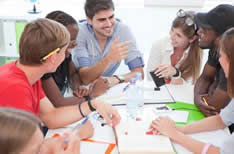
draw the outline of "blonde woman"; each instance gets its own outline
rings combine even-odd
[[[22,110],[6,108],[0,108],[0,149],[1,153],[6,154],[79,154],[80,145],[79,138],[73,136],[69,136],[70,140],[68,146],[64,144],[64,141],[67,136],[52,138],[44,140],[44,138],[41,129],[41,122],[39,118],[32,114],[28,112]],[[67,146],[67,148],[63,147]]]
[[[160,118],[153,121],[151,127],[156,131],[168,137],[177,143],[180,144],[194,153],[199,154],[197,153],[208,154],[232,154],[234,150],[234,133],[226,140],[222,143],[221,147],[217,147],[208,143],[208,144],[195,140],[185,135],[186,134],[196,133],[201,132],[210,131],[218,129],[222,129],[234,123],[234,65],[234,28],[231,28],[223,34],[221,41],[220,48],[220,54],[219,61],[225,73],[227,79],[228,93],[232,99],[228,105],[217,115],[211,116],[202,120],[198,122],[194,123],[181,127],[177,127],[171,119],[167,118]]]

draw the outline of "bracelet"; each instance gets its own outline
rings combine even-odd
[[[97,110],[92,106],[91,102],[91,98],[89,96],[85,96],[83,97],[87,100],[85,101],[88,101],[88,104],[90,111],[93,111],[91,112],[95,111]]]
[[[79,103],[78,108],[79,106],[79,111],[82,117],[84,118],[85,116],[82,111],[81,109],[81,105],[82,103],[83,102]]]
[[[173,75],[173,77],[179,77],[180,76],[180,72],[178,68],[174,67],[176,71],[176,74]]]
[[[116,75],[113,75],[113,77],[115,77],[118,81],[119,79],[119,83],[121,83],[121,79]]]
[[[203,147],[202,152],[201,154],[207,154],[207,152],[209,148],[211,145],[212,144],[207,144]]]

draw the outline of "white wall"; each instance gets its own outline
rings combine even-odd
[[[205,4],[205,7],[192,7],[178,6],[174,7],[168,6],[155,6],[140,8],[129,8],[117,7],[115,12],[115,16],[120,19],[129,26],[132,30],[135,36],[140,50],[143,52],[145,59],[147,59],[150,50],[153,42],[163,36],[168,34],[169,32],[172,20],[174,19],[177,11],[181,8],[185,10],[206,11],[218,4],[214,4],[212,6]],[[15,19],[20,20],[25,19],[29,20],[40,17],[44,17],[48,12],[56,10],[62,10],[70,14],[77,19],[82,19],[86,17],[83,10],[83,1],[85,0],[80,0],[79,3],[75,0],[70,0],[71,3],[64,3],[64,0],[41,0],[40,7],[42,11],[40,14],[34,15],[28,14],[27,12],[31,6],[27,4],[27,0],[1,0],[0,3],[0,55],[12,55],[12,51],[5,51],[6,47],[5,47],[3,42],[8,42],[15,39],[10,34],[14,33],[14,29],[12,29],[13,32],[9,32],[10,30],[7,26],[8,32],[2,29],[2,21]],[[129,68],[122,66],[118,73],[125,72]],[[8,11],[10,10],[16,10],[14,11]],[[75,5],[72,3],[76,3]]]
[[[201,9],[201,8],[176,7],[148,7],[146,8],[133,8],[129,9],[125,8],[121,8],[116,10],[116,17],[120,18],[123,22],[127,24],[132,30],[137,39],[137,42],[140,49],[144,55],[145,62],[145,66],[147,64],[147,60],[152,46],[152,43],[157,40],[166,35],[168,35],[171,27],[171,24],[176,15],[177,11],[181,8],[185,10],[193,10],[195,11]],[[120,73],[125,72],[129,69],[123,64],[121,64],[121,69],[119,69],[117,73]]]

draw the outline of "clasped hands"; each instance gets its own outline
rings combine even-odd
[[[92,98],[98,97],[99,96],[106,92],[109,88],[109,84],[107,79],[102,77],[100,77],[91,84],[90,84],[89,88],[81,87],[78,88],[73,92],[74,96],[81,98],[81,97],[88,96],[88,95]]]
[[[158,117],[157,119],[153,120],[151,124],[149,129],[153,132],[154,135],[161,135],[168,136],[170,138],[177,132],[179,131],[174,123],[175,122],[168,117]]]

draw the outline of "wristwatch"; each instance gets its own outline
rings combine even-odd
[[[176,71],[176,74],[173,75],[173,77],[178,77],[180,74],[180,72],[178,68],[174,67]]]
[[[119,80],[119,83],[123,83],[125,81],[124,76],[119,75],[121,76],[119,76],[115,75],[113,76]]]
[[[92,106],[91,101],[91,100],[90,96],[84,96],[85,100],[88,101],[88,106],[91,112],[92,110],[92,112],[95,111],[97,110]]]

